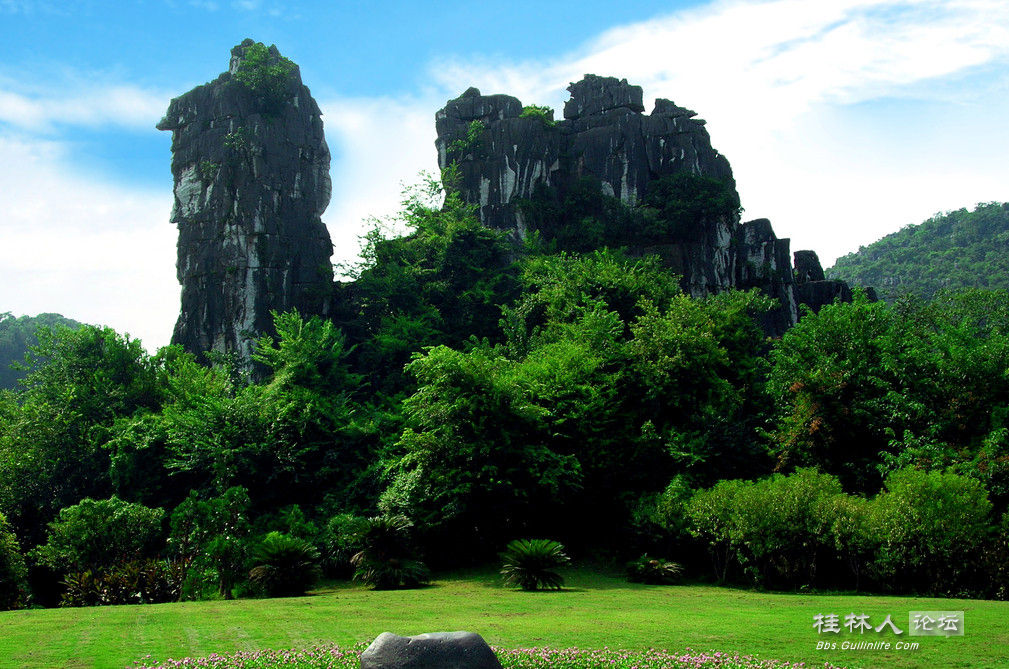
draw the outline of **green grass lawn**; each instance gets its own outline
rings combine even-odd
[[[246,650],[305,647],[319,642],[346,645],[370,640],[385,630],[405,635],[431,631],[472,630],[501,648],[534,646],[598,648],[737,651],[766,658],[867,667],[1009,667],[1009,602],[873,596],[772,594],[708,586],[651,586],[628,584],[621,577],[577,569],[566,572],[566,591],[529,593],[501,588],[495,573],[486,570],[454,574],[437,580],[432,587],[412,591],[374,592],[357,586],[339,585],[302,598],[0,612],[0,667],[124,667],[148,654],[159,660]],[[908,637],[908,612],[915,610],[964,610],[966,631],[963,637]],[[867,613],[876,626],[889,614],[903,633],[817,634],[812,617],[817,614]],[[892,650],[840,650],[843,641],[890,641]],[[895,650],[897,641],[920,643],[918,650]],[[837,642],[838,650],[816,650],[818,640]]]

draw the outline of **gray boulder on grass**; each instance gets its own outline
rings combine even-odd
[[[501,669],[501,665],[494,653],[481,636],[473,632],[458,631],[421,634],[409,638],[386,632],[377,637],[361,656],[361,669]]]

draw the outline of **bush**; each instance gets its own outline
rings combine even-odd
[[[20,608],[26,605],[29,597],[27,585],[27,572],[25,562],[20,550],[17,539],[4,515],[0,512],[0,610],[7,610]]]
[[[139,504],[129,503],[114,496],[105,500],[84,499],[79,503],[61,510],[57,520],[49,523],[49,533],[46,543],[33,551],[32,555],[39,564],[62,573],[81,571],[125,563],[153,553],[161,539],[161,525],[164,512],[161,508],[149,508]]]
[[[735,557],[733,552],[732,537],[736,496],[753,483],[739,480],[724,480],[709,489],[698,490],[690,499],[686,506],[686,512],[690,522],[689,533],[707,546],[711,558],[714,575],[719,582],[725,582],[728,578]]]
[[[263,99],[267,107],[267,111],[277,111],[285,100],[296,66],[292,61],[280,55],[275,46],[268,48],[262,43],[246,39],[240,47],[243,51],[242,60],[233,76],[235,80]]]
[[[555,541],[544,539],[521,539],[510,542],[502,555],[503,565],[501,571],[506,584],[517,586],[526,591],[533,591],[541,589],[561,589],[564,579],[554,570],[570,563],[570,558],[566,555],[563,545]]]
[[[554,110],[548,106],[532,105],[528,105],[524,107],[519,116],[521,118],[528,118],[537,119],[547,127],[553,127],[557,124],[554,118]]]
[[[689,533],[689,520],[686,513],[686,507],[693,493],[684,476],[678,475],[670,482],[662,493],[647,493],[639,499],[631,514],[631,528],[636,549],[646,552],[657,552],[681,559],[689,556],[693,541]]]
[[[194,491],[171,514],[170,552],[185,564],[187,573],[183,589],[185,599],[199,599],[211,594],[231,599],[234,588],[246,574],[249,549],[248,494],[243,487],[231,487],[218,497],[202,501]]]
[[[429,571],[424,563],[412,556],[408,533],[413,524],[403,516],[381,516],[368,519],[362,529],[351,539],[363,547],[350,559],[355,571],[352,577],[377,589],[413,588],[428,583],[430,579]]]
[[[327,575],[345,578],[350,578],[353,574],[353,568],[351,564],[351,558],[364,547],[359,542],[359,537],[367,528],[367,518],[347,513],[341,513],[330,518],[322,534],[322,568]]]
[[[140,560],[118,565],[107,569],[91,570],[69,574],[63,583],[66,589],[59,605],[69,607],[176,602],[180,599],[185,570],[181,563],[162,560]]]
[[[710,490],[697,493],[687,506],[695,535],[707,541],[716,562],[716,574],[724,580],[730,563],[739,563],[755,584],[794,587],[814,585],[817,567],[821,560],[832,558],[836,551],[830,531],[834,526],[834,518],[831,514],[836,508],[823,502],[843,494],[836,477],[819,473],[814,469],[801,469],[790,475],[778,475],[755,482],[722,481]]]
[[[678,583],[682,575],[682,568],[678,563],[659,558],[652,558],[646,554],[627,564],[628,581],[655,585],[668,584]]]
[[[264,539],[253,554],[253,567],[249,573],[250,579],[272,597],[297,596],[302,595],[317,582],[321,574],[319,564],[319,552],[307,541],[278,532],[270,532]]]
[[[969,568],[978,547],[985,543],[989,530],[989,514],[992,506],[982,485],[976,480],[952,473],[930,472],[907,468],[891,473],[885,481],[886,490],[875,498],[872,509],[871,528],[879,547],[872,568],[878,580],[894,590],[909,590],[937,595],[958,594],[976,578]]]

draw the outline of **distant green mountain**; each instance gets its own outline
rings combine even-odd
[[[50,327],[65,326],[73,328],[81,327],[81,323],[54,313],[45,313],[34,317],[28,316],[14,317],[10,312],[0,313],[0,389],[15,389],[19,379],[24,378],[25,372],[11,368],[12,363],[22,362],[29,347],[37,342],[36,333],[39,327],[46,326]]]
[[[1009,289],[1009,203],[979,203],[973,211],[963,209],[936,215],[920,224],[907,226],[902,229],[837,260],[835,265],[826,271],[827,277],[846,280],[853,286],[872,286],[881,298],[890,302],[903,293],[910,293],[928,299],[940,290],[974,287],[993,289]]]

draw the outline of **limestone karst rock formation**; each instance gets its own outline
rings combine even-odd
[[[333,284],[331,236],[320,218],[330,199],[329,157],[319,107],[301,81],[299,68],[273,48],[248,40],[232,49],[229,71],[173,100],[157,128],[172,131],[174,202],[171,220],[179,229],[177,274],[182,287],[182,305],[172,341],[192,352],[234,353],[248,368],[256,337],[272,331],[272,311],[295,309],[307,316],[354,310],[352,284]],[[525,114],[518,99],[505,95],[485,96],[472,87],[436,114],[438,159],[443,168],[455,164],[461,196],[476,205],[483,224],[510,232],[517,243],[530,232],[521,204],[543,191],[559,206],[568,192],[587,181],[601,194],[632,208],[648,199],[651,185],[667,176],[688,174],[707,179],[729,194],[735,208],[695,219],[667,236],[624,244],[631,254],[656,253],[670,269],[683,277],[684,288],[696,297],[727,289],[758,287],[779,301],[779,307],[762,320],[768,334],[779,335],[798,319],[800,302],[818,306],[851,293],[843,282],[824,281],[818,262],[800,252],[794,276],[788,239],[777,239],[767,218],[741,223],[732,171],[726,158],[713,149],[703,119],[667,100],[657,100],[651,113],[645,115],[641,88],[613,78],[590,75],[571,85],[563,120],[556,122],[542,109]]]
[[[464,200],[476,205],[482,221],[488,226],[509,231],[520,240],[530,232],[521,206],[546,185],[559,206],[568,190],[585,177],[595,180],[602,192],[633,207],[645,198],[649,184],[665,176],[686,173],[718,180],[735,194],[735,185],[728,160],[713,148],[704,122],[694,112],[659,98],[650,114],[643,114],[642,89],[617,78],[588,75],[568,88],[572,98],[564,106],[564,119],[556,122],[539,114],[523,114],[523,104],[509,95],[484,95],[472,87],[436,113],[437,145],[440,168],[457,165],[457,185]],[[737,213],[700,220],[692,229],[659,242],[628,249],[633,253],[654,253],[683,278],[683,288],[696,297],[731,288],[759,287],[779,301],[779,308],[764,318],[764,327],[770,334],[779,334],[798,320],[800,301],[844,293],[839,286],[819,285],[819,290],[796,291],[788,239],[777,239],[767,218],[741,223]]]
[[[304,314],[326,314],[332,289],[331,239],[320,217],[329,202],[331,187],[329,172],[330,155],[324,137],[320,109],[301,80],[299,69],[276,49],[248,40],[232,49],[229,71],[173,100],[157,129],[172,131],[174,203],[171,219],[179,228],[177,276],[182,286],[182,306],[172,341],[197,354],[208,351],[235,352],[247,364],[255,337],[272,329],[271,310],[284,311],[295,307]]]

